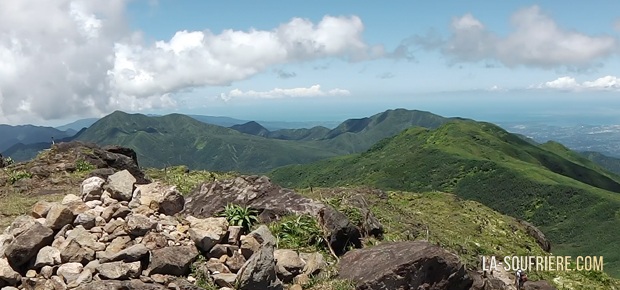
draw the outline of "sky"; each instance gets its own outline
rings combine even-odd
[[[583,123],[620,123],[620,1],[391,1],[389,5],[375,1],[200,1],[158,0],[21,0],[0,2],[0,123],[19,124],[59,125],[80,118],[101,117],[116,110],[156,114],[181,113],[226,116],[248,120],[293,121],[334,121],[367,116],[389,109],[400,108],[425,110],[445,116],[458,116],[493,122],[538,120],[546,122]]]

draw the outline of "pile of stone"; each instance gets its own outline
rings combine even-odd
[[[275,250],[275,239],[265,225],[246,235],[242,235],[242,227],[230,226],[225,218],[210,217],[200,218],[179,215],[185,205],[184,197],[172,186],[167,186],[158,182],[141,185],[136,184],[136,179],[127,169],[104,178],[94,176],[82,181],[81,196],[68,195],[59,203],[50,203],[41,201],[34,205],[30,216],[19,216],[0,236],[0,286],[2,290],[21,289],[53,290],[74,289],[190,289],[197,280],[190,275],[192,266],[197,267],[197,272],[210,277],[223,289],[231,288],[244,289],[283,289],[282,282],[304,284],[310,275],[317,274],[326,264],[320,253],[299,254],[291,250]],[[195,262],[202,253],[205,261]]]

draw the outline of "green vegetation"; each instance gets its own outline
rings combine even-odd
[[[205,264],[207,260],[201,253],[191,267],[191,274],[196,280],[196,286],[200,287],[207,290],[218,290],[220,287],[216,285],[212,277],[208,273],[208,269],[204,268],[204,264]]]
[[[492,256],[523,255],[547,255],[536,242],[514,218],[503,215],[476,201],[465,200],[453,194],[438,192],[415,193],[399,191],[388,191],[385,196],[379,196],[370,187],[359,187],[355,188],[326,188],[300,189],[298,192],[311,198],[318,199],[340,200],[343,205],[350,196],[361,194],[367,200],[371,210],[384,226],[384,241],[428,240],[459,256],[468,269],[480,269],[480,255]],[[610,284],[619,287],[620,283],[601,272],[552,272],[535,271],[527,273],[531,279],[554,281],[560,285],[564,284],[571,289],[610,289]],[[383,242],[374,240],[373,245]]]
[[[6,157],[8,158],[4,158],[3,163],[6,165],[10,165],[14,164],[14,160],[10,157]]]
[[[441,191],[453,193],[463,198],[478,201],[504,214],[528,220],[540,228],[552,242],[554,254],[605,256],[605,271],[613,276],[620,277],[620,245],[616,242],[620,237],[620,201],[618,176],[599,168],[591,168],[562,157],[566,152],[557,152],[552,148],[540,148],[521,139],[492,124],[469,121],[454,121],[446,124],[435,130],[413,127],[394,137],[382,140],[366,152],[321,161],[306,165],[293,165],[277,169],[270,174],[273,180],[284,186],[300,188],[369,185],[386,190],[400,190],[412,192],[424,192]]]
[[[19,170],[19,171],[8,170],[4,170],[5,173],[9,175],[9,182],[11,185],[16,183],[18,181],[26,178],[30,178],[32,177],[32,173],[27,172]]]
[[[620,159],[618,158],[607,156],[602,154],[598,152],[581,152],[580,154],[584,157],[614,173],[620,174]]]
[[[270,230],[276,238],[277,248],[288,249],[293,249],[302,252],[314,252],[318,251],[324,253],[328,253],[326,242],[323,232],[319,226],[317,221],[310,215],[302,215],[298,216],[289,216],[285,217],[279,221],[269,225]]]
[[[84,160],[80,159],[78,160],[76,160],[76,171],[79,172],[87,172],[96,169],[96,167],[90,163]]]
[[[253,209],[248,206],[245,207],[233,204],[228,204],[223,211],[219,216],[226,218],[230,225],[237,226],[241,226],[246,234],[249,232],[253,225],[259,222],[258,215],[257,211]]]
[[[182,194],[186,194],[195,189],[200,183],[234,178],[237,173],[231,172],[227,173],[201,170],[191,171],[185,166],[177,166],[173,167],[169,167],[164,169],[148,168],[143,168],[143,169],[149,178],[163,182],[165,184],[178,186],[176,187]]]

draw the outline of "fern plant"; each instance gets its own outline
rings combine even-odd
[[[230,225],[241,226],[246,233],[250,231],[250,230],[254,224],[259,222],[258,216],[258,212],[248,206],[245,207],[233,204],[228,204],[225,208],[223,212],[218,215],[226,218]]]
[[[315,219],[309,215],[301,215],[296,217],[288,217],[281,221],[270,225],[270,230],[276,238],[278,248],[286,248],[298,250],[307,249],[315,251],[320,250],[325,248],[325,242],[322,231]]]

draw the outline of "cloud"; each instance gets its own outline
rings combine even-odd
[[[290,73],[285,71],[281,69],[274,69],[274,71],[277,75],[279,78],[284,79],[292,78],[297,76],[295,72],[290,72]]]
[[[269,70],[275,65],[325,59],[337,58],[352,62],[384,58],[404,58],[408,56],[400,50],[389,52],[380,45],[369,45],[363,39],[364,24],[358,16],[326,16],[316,23],[300,18],[294,18],[270,30],[249,29],[245,31],[227,29],[217,33],[210,31],[178,31],[170,39],[147,43],[141,31],[132,31],[127,21],[126,7],[129,0],[22,0],[18,1],[0,1],[0,122],[19,123],[79,116],[100,116],[117,109],[128,110],[152,109],[177,106],[175,94],[205,86],[224,86]],[[279,75],[290,77],[292,73]],[[150,1],[156,7],[157,1]]]
[[[488,91],[499,92],[504,92],[508,91],[507,89],[500,87],[496,85],[493,86],[486,90]]]
[[[392,73],[390,72],[387,72],[377,75],[377,78],[384,79],[389,79],[394,77],[396,76]]]
[[[260,92],[251,90],[246,92],[236,89],[229,92],[228,94],[223,93],[219,96],[223,101],[228,101],[234,98],[247,98],[264,99],[285,98],[289,97],[293,98],[302,97],[315,97],[338,96],[350,96],[350,91],[338,88],[327,91],[321,90],[320,85],[314,85],[307,88],[302,87],[300,88],[284,89],[276,88],[273,90]]]
[[[614,25],[613,26],[616,31],[620,32],[620,19],[617,19],[614,23]]]
[[[575,79],[571,77],[561,77],[555,80],[543,83],[536,86],[532,86],[529,88],[540,89],[552,89],[566,91],[620,91],[620,78],[613,76],[609,76],[602,77],[592,81],[585,81],[580,83]]]
[[[617,37],[606,35],[594,36],[560,27],[553,19],[543,13],[538,5],[528,8],[520,9],[513,14],[510,21],[513,29],[508,35],[503,37],[491,31],[482,23],[471,14],[466,14],[460,17],[454,17],[451,24],[451,34],[448,39],[443,39],[435,32],[430,32],[425,37],[415,36],[410,39],[420,47],[429,50],[438,50],[443,54],[449,57],[452,63],[465,62],[477,62],[483,60],[496,60],[509,67],[513,67],[521,65],[548,69],[556,67],[567,66],[587,67],[597,60],[613,55],[619,51],[619,43]]]

